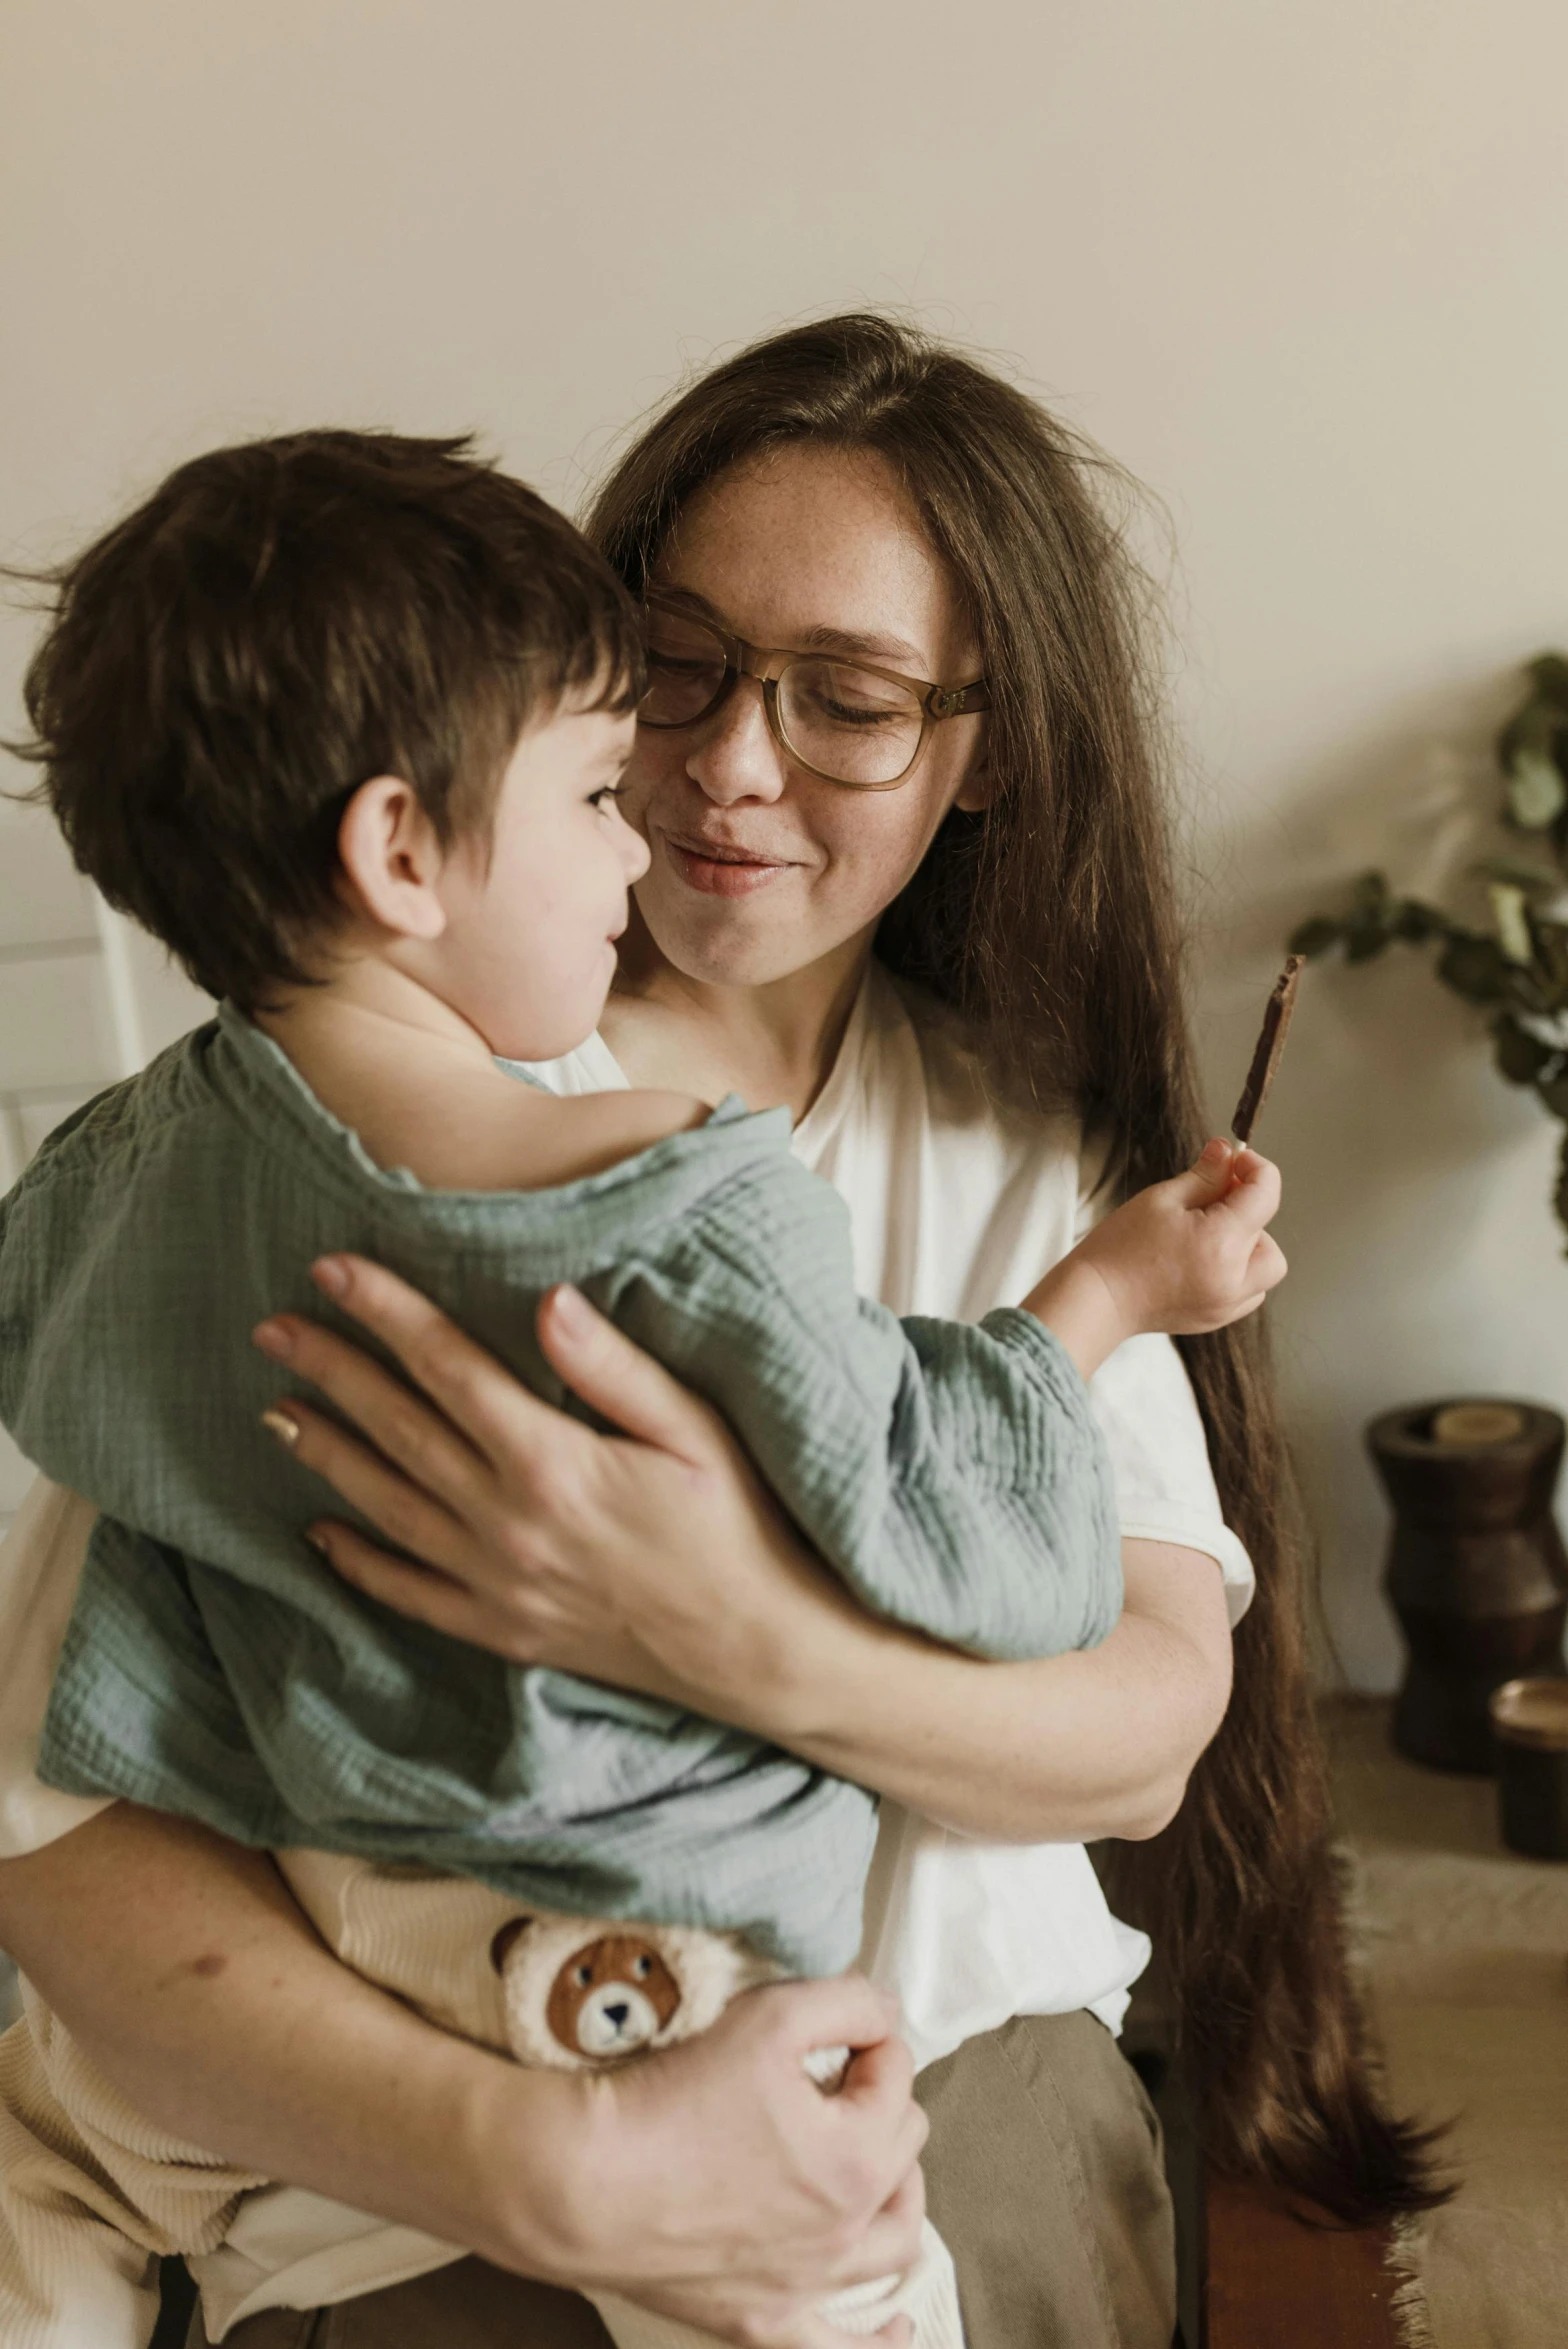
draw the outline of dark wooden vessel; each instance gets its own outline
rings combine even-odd
[[[1493,1690],[1509,1679],[1564,1674],[1563,1635],[1568,1612],[1568,1556],[1551,1510],[1566,1439],[1563,1416],[1536,1404],[1489,1399],[1482,1405],[1456,1399],[1407,1406],[1375,1418],[1366,1429],[1369,1450],[1395,1512],[1384,1585],[1408,1646],[1408,1667],[1394,1710],[1393,1742],[1411,1758],[1437,1767],[1477,1772],[1496,1768],[1487,1704]],[[1463,1428],[1488,1424],[1517,1431],[1478,1441],[1463,1441]]]

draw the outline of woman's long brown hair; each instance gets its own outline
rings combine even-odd
[[[878,935],[882,959],[959,1008],[982,1037],[999,1085],[1046,1105],[1070,1101],[1109,1132],[1124,1187],[1134,1189],[1190,1165],[1201,1137],[1182,1003],[1181,958],[1143,580],[1099,494],[1106,461],[1023,394],[966,357],[880,315],[845,315],[777,334],[709,372],[643,430],[596,496],[587,527],[634,593],[641,591],[692,494],[731,465],[790,442],[876,450],[894,465],[964,594],[993,694],[987,742],[995,796],[985,815],[952,814]],[[1368,2074],[1341,1932],[1324,1759],[1312,1705],[1304,1623],[1309,1544],[1280,1429],[1261,1316],[1227,1330],[1178,1341],[1199,1402],[1224,1513],[1255,1563],[1258,1596],[1235,1634],[1235,1689],[1223,1727],[1196,1766],[1177,1820],[1159,1838],[1120,1849],[1119,1900],[1151,1928],[1172,1982],[1203,2102],[1211,2157],[1301,2194],[1347,2221],[1366,2222],[1436,2201],[1424,2133],[1387,2113]]]

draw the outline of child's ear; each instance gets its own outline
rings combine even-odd
[[[440,937],[448,917],[436,886],[446,859],[435,830],[412,787],[400,778],[379,775],[356,789],[341,818],[337,841],[341,890],[353,907],[398,936],[428,941]]]

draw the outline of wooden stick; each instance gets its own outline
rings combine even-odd
[[[1290,955],[1270,995],[1248,1075],[1232,1121],[1232,1134],[1240,1145],[1248,1143],[1263,1107],[1282,1054],[1305,956]]]

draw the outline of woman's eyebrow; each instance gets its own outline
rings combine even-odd
[[[871,660],[909,662],[922,674],[928,657],[908,641],[892,636],[848,630],[821,623],[803,632],[795,640],[800,650],[834,652]],[[658,592],[699,612],[733,634],[732,622],[705,596],[695,589],[673,584],[661,587]]]
[[[895,637],[860,633],[820,624],[804,633],[800,640],[802,649],[835,651],[875,660],[907,662],[923,668],[927,657],[906,641]]]

